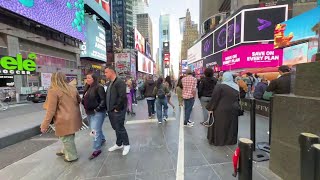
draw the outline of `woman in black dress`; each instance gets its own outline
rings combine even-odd
[[[213,93],[211,101],[207,104],[207,110],[213,112],[214,116],[214,125],[209,128],[207,137],[210,143],[216,146],[233,145],[237,143],[238,133],[238,111],[240,107],[238,99],[239,99],[239,86],[234,82],[232,73],[228,72],[223,73],[222,83],[215,86]]]

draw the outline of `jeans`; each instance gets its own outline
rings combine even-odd
[[[63,144],[63,150],[60,152],[64,153],[65,157],[66,160],[71,161],[78,159],[78,156],[75,143],[75,134],[70,134],[72,135],[68,135],[59,137]]]
[[[112,128],[115,130],[117,140],[116,141],[117,146],[126,145],[124,146],[129,145],[129,140],[127,132],[124,126],[126,111],[125,109],[119,112],[116,112],[112,111],[108,112],[109,117]]]
[[[166,98],[160,99],[159,98],[156,100],[156,104],[157,112],[156,110],[158,121],[161,122],[162,122],[163,117],[166,117],[167,119],[168,115],[167,113],[168,109],[168,105],[167,100]],[[163,109],[163,114],[162,112]]]
[[[193,107],[195,100],[194,98],[189,98],[191,99],[184,99],[184,103],[185,113],[184,125],[188,125],[187,124],[189,121]]]
[[[155,100],[147,100],[148,110],[148,115],[149,117],[153,115],[154,113],[155,115]]]
[[[91,114],[87,116],[91,130],[91,134],[93,137],[93,147],[94,151],[101,150],[102,139],[103,140],[105,140],[105,137],[102,130],[103,123],[106,115],[106,112],[104,111],[102,112],[95,112],[95,114]]]
[[[210,102],[211,98],[212,97],[201,97],[200,100],[202,108],[203,113],[204,121],[207,121],[208,117],[208,110],[206,108],[207,104]]]

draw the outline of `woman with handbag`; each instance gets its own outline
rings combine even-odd
[[[228,72],[224,72],[222,79],[222,83],[217,85],[216,86],[213,91],[212,97],[210,101],[207,106],[209,113],[213,113],[214,122],[213,126],[209,127],[207,136],[209,143],[218,146],[233,145],[237,143],[238,135],[238,119],[240,107],[239,100],[239,87],[234,81],[232,73]]]
[[[88,119],[91,131],[90,135],[93,137],[93,152],[89,158],[90,160],[95,158],[99,156],[101,154],[101,150],[102,146],[106,141],[106,139],[103,133],[102,126],[103,128],[103,124],[106,114],[106,96],[104,88],[98,81],[98,76],[92,73],[88,73],[86,77],[87,83],[87,87],[84,92],[83,101],[84,108],[87,115],[87,119]]]

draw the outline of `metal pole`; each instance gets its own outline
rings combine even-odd
[[[320,144],[314,144],[312,147],[314,153],[315,165],[314,171],[315,175],[315,180],[320,180]]]
[[[240,138],[239,141],[240,156],[239,159],[239,175],[238,180],[252,180],[252,165],[253,147],[253,142],[249,139],[244,138]]]
[[[299,137],[300,151],[300,161],[301,171],[301,180],[314,180],[315,175],[314,168],[315,164],[315,160],[313,156],[313,154],[311,150],[312,145],[320,142],[320,138],[316,135],[309,133],[301,133]]]
[[[251,104],[250,111],[250,139],[252,140],[253,144],[253,151],[255,151],[256,139],[255,134],[256,136],[256,128],[255,130],[256,126],[256,103],[255,99],[251,98],[250,101],[250,106]]]
[[[269,111],[269,145],[271,145],[271,137],[272,125],[272,121],[273,107],[273,97],[270,98]]]

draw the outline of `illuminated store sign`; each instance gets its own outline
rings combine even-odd
[[[9,56],[5,56],[1,57],[0,62],[0,74],[21,75],[30,74],[36,70],[36,65],[35,61],[36,57],[36,54],[32,53],[31,52],[28,56],[28,59],[23,60],[21,54],[17,54],[16,58]]]

